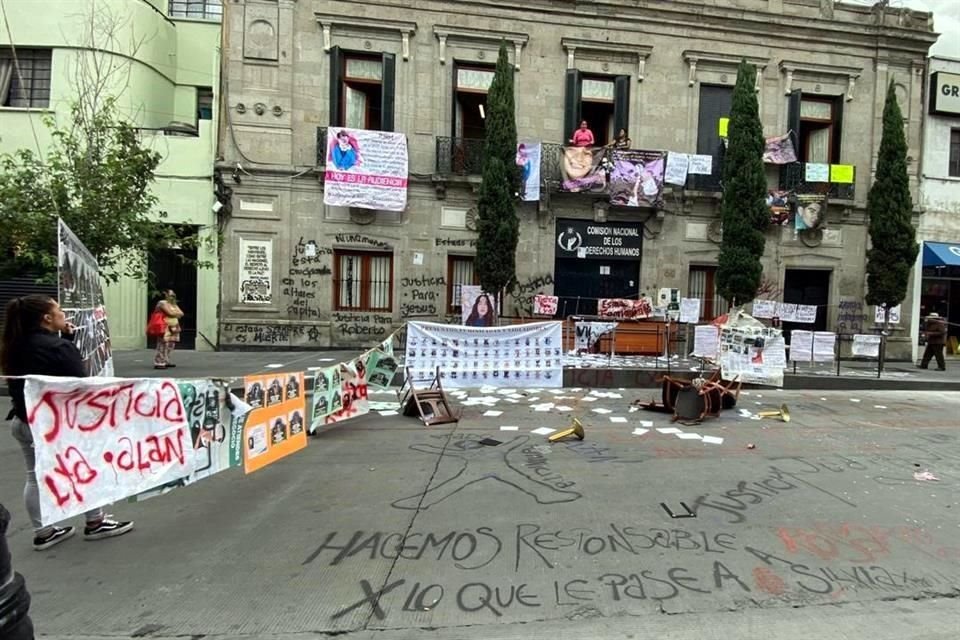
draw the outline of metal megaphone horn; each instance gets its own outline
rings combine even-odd
[[[548,437],[548,442],[556,442],[569,436],[574,435],[580,440],[584,440],[584,430],[582,424],[577,418],[574,417],[570,428],[553,434]]]
[[[779,410],[775,411],[766,411],[758,412],[758,416],[762,418],[777,418],[786,423],[790,421],[790,414],[786,404],[782,404]]]

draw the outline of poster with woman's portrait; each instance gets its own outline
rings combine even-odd
[[[461,287],[461,307],[462,321],[465,326],[482,327],[489,327],[496,326],[497,312],[496,297],[483,291],[480,286],[465,285]]]

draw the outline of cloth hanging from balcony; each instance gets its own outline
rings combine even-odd
[[[600,339],[604,335],[614,330],[617,326],[617,322],[575,322],[575,349],[578,351],[589,351]]]
[[[793,207],[790,198],[790,191],[769,191],[766,200],[766,204],[770,211],[770,225],[786,226],[789,224]]]
[[[612,205],[632,207],[649,206],[659,206],[662,201],[662,192],[665,164],[665,154],[660,151],[626,150],[614,150],[612,154],[612,167],[610,175],[610,201]]]
[[[765,150],[763,156],[763,161],[768,164],[780,165],[789,164],[797,161],[797,157],[791,135],[789,134],[767,138],[765,142]]]
[[[523,141],[518,143],[515,162],[521,171],[521,177],[519,197],[524,201],[538,201],[540,197],[541,153],[541,143],[536,141]]]
[[[563,180],[561,184],[561,190],[569,192],[584,192],[601,193],[605,191],[607,184],[606,170],[602,162],[606,159],[605,149],[597,147],[563,147],[562,172]]]

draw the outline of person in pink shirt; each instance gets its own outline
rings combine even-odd
[[[580,124],[579,128],[575,130],[570,140],[573,145],[579,147],[587,147],[592,146],[596,143],[592,132],[588,127],[587,121],[583,120]]]

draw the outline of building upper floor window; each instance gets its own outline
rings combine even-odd
[[[493,65],[482,65],[476,64],[464,65],[454,64],[455,81],[454,86],[454,108],[453,137],[458,138],[481,140],[485,138],[487,95],[493,80],[495,69]]]
[[[395,74],[396,55],[387,53],[376,55],[364,54],[345,51],[337,47],[331,47],[329,60],[331,65],[330,98],[330,125],[350,128],[387,131],[394,131]]]
[[[595,145],[601,146],[613,141],[621,129],[626,130],[628,137],[632,137],[629,128],[630,76],[583,75],[578,69],[568,69],[566,76],[566,88],[564,120],[565,128],[564,135],[567,140],[571,139],[582,121],[586,121],[588,128],[592,133]]]
[[[954,177],[960,177],[960,129],[952,129],[950,133],[949,164],[949,176]]]
[[[173,17],[180,17],[215,20],[221,20],[223,11],[222,4],[222,0],[170,0],[169,5],[169,15]]]
[[[798,160],[802,162],[836,164],[841,162],[841,145],[844,96],[804,96],[800,90],[792,91],[789,101],[788,114],[789,126],[795,141]]]
[[[197,120],[212,120],[213,114],[213,110],[214,96],[212,88],[208,87],[197,87]]]
[[[12,48],[0,48],[0,106],[27,108],[48,108],[50,99],[52,53],[50,49],[16,48],[16,59]]]
[[[334,293],[335,309],[342,311],[392,311],[393,271],[393,253],[343,250],[334,250]]]

